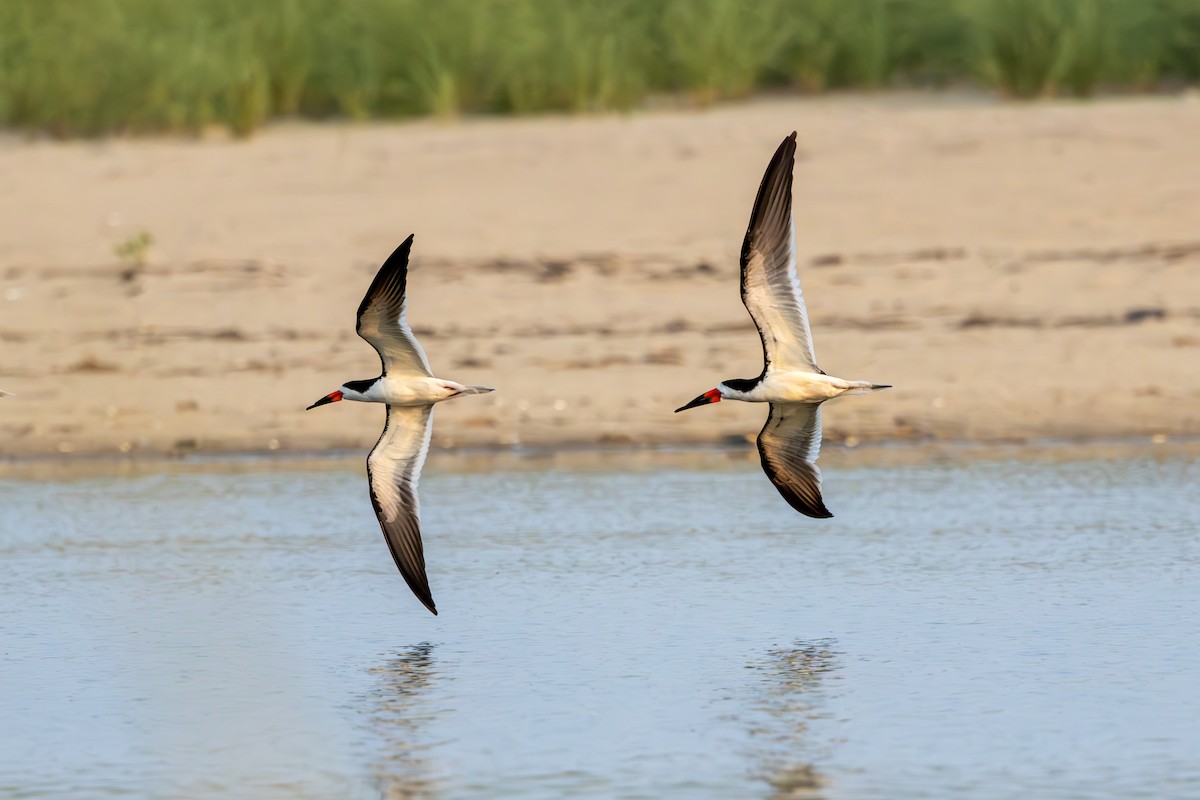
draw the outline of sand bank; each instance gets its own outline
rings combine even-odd
[[[801,267],[820,363],[829,373],[895,384],[890,392],[832,403],[825,414],[828,441],[1192,436],[1200,426],[1200,101],[1177,97],[1007,106],[968,96],[884,95],[749,103],[703,112],[663,112],[621,117],[466,121],[458,124],[281,125],[246,141],[124,140],[93,142],[0,141],[0,386],[19,396],[0,400],[0,455],[367,449],[379,431],[381,410],[346,404],[305,413],[302,408],[346,379],[374,376],[379,368],[372,349],[353,334],[354,309],[379,262],[408,232],[416,232],[409,315],[440,375],[501,390],[440,406],[435,445],[652,444],[722,441],[756,434],[765,410],[731,402],[674,416],[672,409],[727,377],[753,377],[762,365],[757,338],[737,294],[737,253],[764,163],[784,133],[800,131],[795,203]],[[143,268],[113,252],[144,230],[153,236]]]

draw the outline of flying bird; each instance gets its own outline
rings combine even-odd
[[[310,406],[306,410],[342,400],[383,403],[387,410],[385,428],[367,458],[368,479],[371,500],[385,539],[399,571],[415,595],[435,616],[437,612],[426,574],[421,536],[417,487],[430,442],[434,404],[459,396],[489,393],[493,388],[459,383],[434,377],[426,355],[406,321],[406,280],[413,235],[409,236],[388,258],[377,273],[357,311],[356,332],[378,352],[382,363],[382,374],[376,378],[348,381]]]
[[[808,317],[796,273],[795,231],[792,216],[792,187],[797,135],[795,131],[780,144],[766,170],[754,204],[741,253],[741,299],[759,331],[765,363],[758,378],[726,380],[675,411],[718,402],[722,399],[769,403],[769,416],[756,441],[763,470],[785,500],[796,510],[815,519],[833,517],[822,500],[820,472],[816,464],[821,442],[821,402],[840,396],[870,394],[891,386],[829,376],[816,365]]]

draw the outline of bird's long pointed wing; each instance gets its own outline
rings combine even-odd
[[[821,418],[819,404],[799,403],[772,403],[767,421],[760,433],[757,442],[763,470],[784,498],[795,510],[810,517],[825,518],[834,516],[825,506],[821,494],[821,476],[816,464],[821,444]]]
[[[780,144],[767,168],[759,188],[744,241],[741,256],[741,293],[743,302],[758,328],[764,351],[764,373],[774,370],[821,372],[816,363],[807,313],[796,272],[795,230],[792,215],[792,192],[796,137],[794,132]]]
[[[385,428],[367,460],[371,499],[384,536],[398,569],[417,598],[433,613],[437,614],[426,574],[420,530],[418,487],[420,473],[428,451],[432,429],[433,406],[398,406],[388,405]]]
[[[358,334],[372,345],[380,355],[384,375],[416,375],[433,376],[427,357],[406,321],[406,283],[409,258],[413,239],[411,234],[383,264],[371,284],[358,309],[356,329]]]

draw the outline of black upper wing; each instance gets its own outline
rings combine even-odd
[[[357,333],[372,345],[380,355],[384,374],[432,376],[428,358],[406,322],[406,288],[409,257],[414,236],[410,235],[389,257],[380,268],[358,308],[356,327]]]
[[[764,374],[770,370],[821,372],[816,363],[807,313],[797,275],[792,200],[793,173],[797,135],[794,131],[780,144],[766,170],[758,191],[742,248],[741,261],[741,297],[760,334],[764,353]]]

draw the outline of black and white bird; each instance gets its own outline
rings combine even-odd
[[[768,166],[758,191],[741,251],[741,297],[761,336],[765,364],[759,377],[748,379],[728,379],[675,411],[677,412],[726,399],[770,403],[769,416],[756,441],[763,469],[785,500],[798,512],[816,518],[833,517],[822,500],[820,472],[816,464],[821,443],[820,403],[836,397],[874,393],[891,386],[830,377],[817,366],[807,314],[796,272],[795,232],[792,217],[792,185],[797,133],[793,133],[782,141]]]
[[[382,363],[382,375],[371,379],[347,381],[341,387],[318,400],[306,410],[341,400],[383,403],[388,407],[384,429],[367,459],[368,476],[371,501],[394,561],[411,590],[432,613],[437,614],[426,574],[421,536],[417,487],[430,442],[434,404],[463,395],[485,394],[494,390],[490,387],[463,384],[434,377],[425,353],[406,321],[406,280],[413,235],[409,236],[388,258],[377,273],[357,311],[357,333],[377,350]]]

